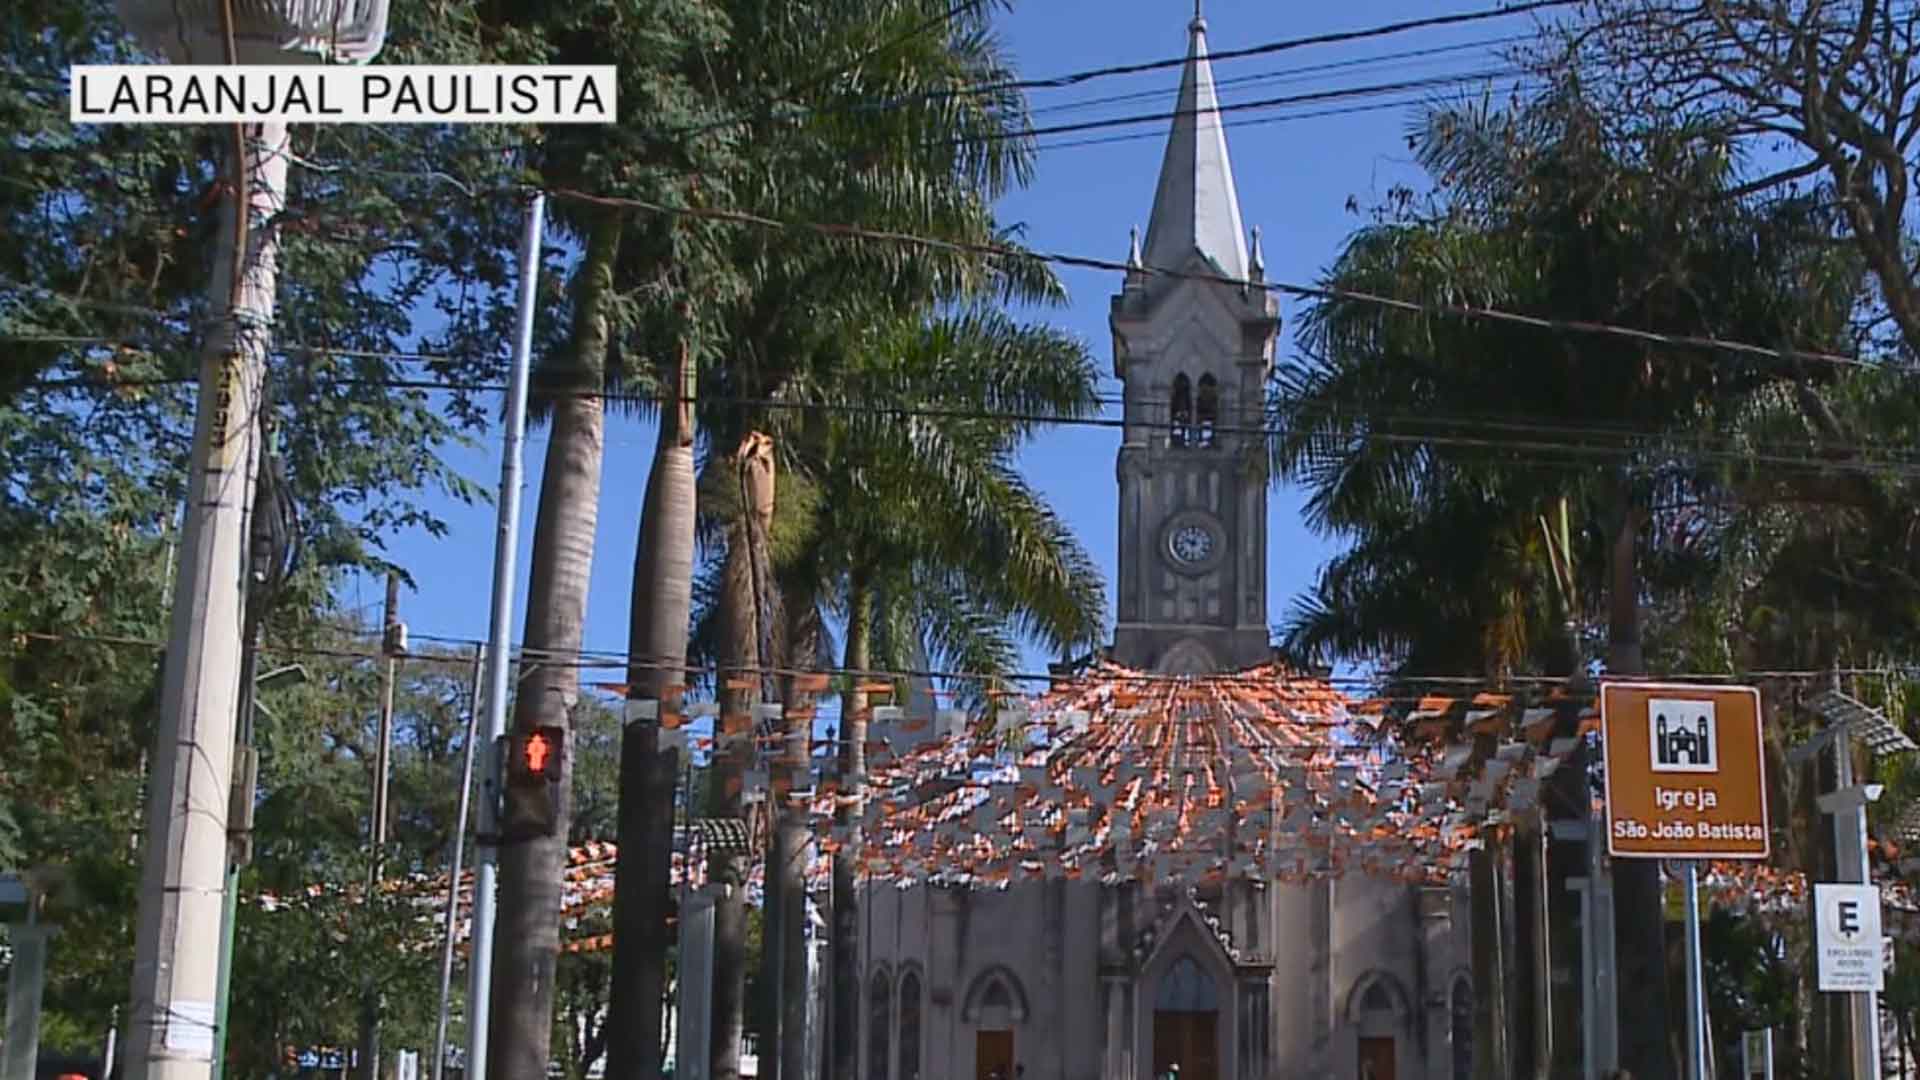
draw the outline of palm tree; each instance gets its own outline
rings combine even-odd
[[[1037,425],[1007,416],[1085,416],[1097,410],[1096,375],[1083,345],[1045,326],[1021,325],[991,308],[978,307],[931,320],[906,319],[863,335],[840,366],[840,385],[794,399],[814,407],[786,445],[794,464],[782,486],[798,487],[799,499],[784,499],[771,531],[776,578],[782,583],[784,634],[770,646],[786,665],[831,666],[820,628],[836,616],[845,622],[844,666],[852,672],[931,665],[989,675],[1012,668],[1023,636],[1058,652],[1091,644],[1104,626],[1104,588],[1093,562],[1062,521],[1019,476],[1013,458]],[[768,862],[768,911],[786,901],[790,924],[803,900],[804,817],[786,814]],[[703,600],[694,637],[695,659],[725,656],[726,577],[732,558],[714,557],[695,593]],[[868,712],[860,676],[854,674],[841,701],[842,790],[858,789]],[[835,920],[841,926],[857,904],[851,876],[853,845],[836,855]],[[718,545],[737,501],[728,483],[710,484],[708,537]],[[804,957],[779,958],[771,917],[763,987],[793,977]],[[804,767],[805,734],[788,740],[788,767]],[[835,972],[853,974],[849,957],[840,957]],[[836,1006],[837,1023],[850,1018],[848,1002]],[[836,948],[851,947],[852,937],[836,933]],[[798,1052],[799,1040],[787,1040],[781,1050]],[[796,1031],[802,1018],[790,1017],[783,1027]],[[804,994],[782,995],[788,1007]]]
[[[613,263],[622,232],[619,217],[607,213],[590,223],[583,266],[576,278],[573,339],[564,359],[550,356],[543,370],[551,427],[534,535],[523,651],[528,657],[571,656],[581,649],[598,507],[604,422],[600,393],[608,341],[613,333],[610,302]],[[489,1072],[506,1080],[541,1080],[546,1074],[552,1026],[553,969],[558,955],[560,892],[570,820],[571,755],[563,755],[560,806],[553,835],[501,847],[498,920],[494,944],[493,997],[499,1004],[489,1035]],[[514,702],[513,725],[518,731],[549,724],[567,728],[579,694],[579,668],[571,663],[540,663],[535,659],[522,676]]]
[[[1553,612],[1571,579],[1538,563],[1485,562],[1493,551],[1541,551],[1536,525],[1569,499],[1582,523],[1564,565],[1579,569],[1578,595],[1607,597],[1607,609],[1569,612],[1586,627],[1605,621],[1610,672],[1644,671],[1640,621],[1643,559],[1662,560],[1670,505],[1711,496],[1726,479],[1688,440],[1725,437],[1727,415],[1770,386],[1814,381],[1813,375],[1591,335],[1565,334],[1435,314],[1406,314],[1339,297],[1315,303],[1302,325],[1312,363],[1289,366],[1276,407],[1284,435],[1275,441],[1278,472],[1309,483],[1316,526],[1364,537],[1357,548],[1331,565],[1291,634],[1297,645],[1357,647],[1421,675],[1439,660],[1488,671],[1541,669],[1564,641]],[[1843,329],[1857,280],[1824,262],[1801,205],[1754,206],[1729,196],[1729,162],[1719,146],[1682,125],[1614,139],[1569,85],[1506,115],[1471,107],[1432,111],[1413,138],[1445,201],[1437,214],[1391,222],[1359,233],[1329,276],[1335,286],[1439,305],[1483,306],[1677,333],[1790,343],[1826,341]],[[1664,921],[1657,867],[1642,862],[1616,870],[1621,955],[1623,1064],[1640,1077],[1671,1074],[1664,995]]]
[[[632,356],[637,344],[684,339],[675,286],[699,262],[704,231],[679,229],[660,216],[631,221],[619,209],[561,203],[554,218],[583,243],[571,301],[571,334],[541,357],[534,388],[535,418],[552,422],[534,533],[523,649],[530,660],[517,684],[514,726],[567,725],[581,691],[574,656],[581,647],[593,557],[604,448],[604,394],[655,366]],[[726,160],[731,141],[662,138],[657,125],[705,118],[713,105],[691,79],[702,55],[724,42],[724,25],[713,0],[611,0],[554,8],[508,0],[489,0],[478,14],[487,38],[517,59],[558,63],[605,62],[610,45],[618,51],[625,126],[590,129],[564,126],[543,132],[530,162],[549,186],[629,193],[671,205],[686,203],[703,172]],[[558,820],[552,833],[502,848],[493,994],[498,1006],[489,1041],[489,1069],[502,1080],[545,1080],[549,1059],[562,880],[570,828],[570,755],[565,755]],[[631,1060],[625,1040],[614,1046],[622,1061]]]
[[[791,220],[841,222],[953,240],[955,248],[929,248],[854,241],[830,244],[801,231],[740,229],[733,234],[730,265],[743,268],[750,287],[713,316],[715,344],[727,363],[702,371],[701,400],[732,405],[701,410],[711,469],[739,496],[737,516],[723,527],[723,716],[740,718],[770,686],[762,685],[783,620],[769,535],[776,516],[774,471],[793,466],[784,445],[799,421],[787,400],[832,384],[846,343],[866,325],[925,310],[928,304],[996,295],[1031,300],[1058,299],[1059,284],[1034,260],[983,257],[969,247],[1005,241],[992,215],[992,200],[1031,171],[1031,149],[1018,136],[1024,125],[1024,100],[1012,89],[951,93],[956,87],[1005,86],[1011,79],[988,27],[989,4],[954,9],[933,0],[823,5],[768,5],[740,0],[729,5],[733,44],[707,68],[719,96],[760,103],[788,88],[808,109],[754,107],[739,127],[750,153],[725,178],[736,205]],[[737,1076],[744,984],[744,892],[734,888],[716,906],[713,1075],[719,1080]],[[709,815],[738,817],[739,758],[720,754]],[[709,873],[721,883],[744,879],[737,853],[718,852]],[[789,726],[782,734],[788,746],[806,734]],[[816,78],[825,57],[831,77]],[[770,925],[796,925],[792,914]],[[795,958],[798,941],[781,947]]]

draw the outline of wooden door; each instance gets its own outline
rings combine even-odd
[[[1218,1080],[1217,1012],[1156,1011],[1154,1015],[1153,1056],[1153,1073],[1158,1078],[1172,1065],[1179,1064],[1181,1080]]]
[[[1359,1039],[1359,1080],[1396,1080],[1395,1040],[1390,1037],[1363,1038]]]
[[[1009,1030],[981,1030],[976,1033],[975,1062],[975,1080],[1013,1080],[1014,1068],[1014,1054],[1013,1033]]]

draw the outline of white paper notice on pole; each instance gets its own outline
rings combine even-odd
[[[172,1002],[166,1014],[164,1046],[170,1052],[211,1060],[213,1052],[216,1008],[211,1001],[176,1001]]]
[[[1818,989],[1823,992],[1880,992],[1884,986],[1884,950],[1881,927],[1881,902],[1877,885],[1816,883],[1814,887]]]

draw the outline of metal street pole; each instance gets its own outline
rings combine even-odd
[[[1707,1058],[1706,1039],[1706,1024],[1699,915],[1698,866],[1697,861],[1689,859],[1681,863],[1685,910],[1686,982],[1687,994],[1687,1075],[1690,1080],[1710,1080],[1711,1068]]]
[[[1866,802],[1873,796],[1862,793],[1862,797],[1843,800],[1853,804],[1832,814],[1836,840],[1836,865],[1841,882],[1864,884],[1871,882],[1867,848]],[[1854,1062],[1853,1071],[1855,1080],[1880,1080],[1880,1047],[1878,995],[1871,991],[1847,994]],[[1851,740],[1844,734],[1832,743],[1836,761],[1836,795],[1844,796],[1855,789]]]
[[[482,650],[476,646],[463,751],[462,775],[450,865],[440,984],[439,1005],[431,1073],[431,1080],[442,1080],[445,1061],[452,975],[459,908],[458,899],[475,756],[475,738],[479,713],[484,663]]]
[[[1837,879],[1844,884],[1872,884],[1867,847],[1866,804],[1880,798],[1881,785],[1856,783],[1852,757],[1853,741],[1861,741],[1877,759],[1913,753],[1920,748],[1880,710],[1871,708],[1841,692],[1837,672],[1834,688],[1817,695],[1803,703],[1808,710],[1829,722],[1819,735],[1788,752],[1788,763],[1796,765],[1814,758],[1830,744],[1835,756],[1835,790],[1815,799],[1819,810],[1833,817]],[[1870,991],[1847,995],[1848,1023],[1846,1027],[1854,1080],[1879,1080],[1881,1063],[1878,994]]]
[[[506,733],[510,641],[518,544],[523,454],[535,296],[544,224],[545,194],[533,192],[526,211],[519,253],[520,278],[517,298],[515,336],[499,494],[491,613],[487,651],[487,746],[491,750]],[[476,859],[469,954],[469,983],[465,1080],[485,1080],[488,1031],[490,1026],[491,964],[497,904],[499,761],[488,753],[476,829]]]

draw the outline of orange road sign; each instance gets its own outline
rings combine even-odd
[[[1600,719],[1605,769],[1608,849],[1611,856],[1637,858],[1764,859],[1771,855],[1759,692],[1754,687],[1640,682],[1604,682],[1601,689]]]

